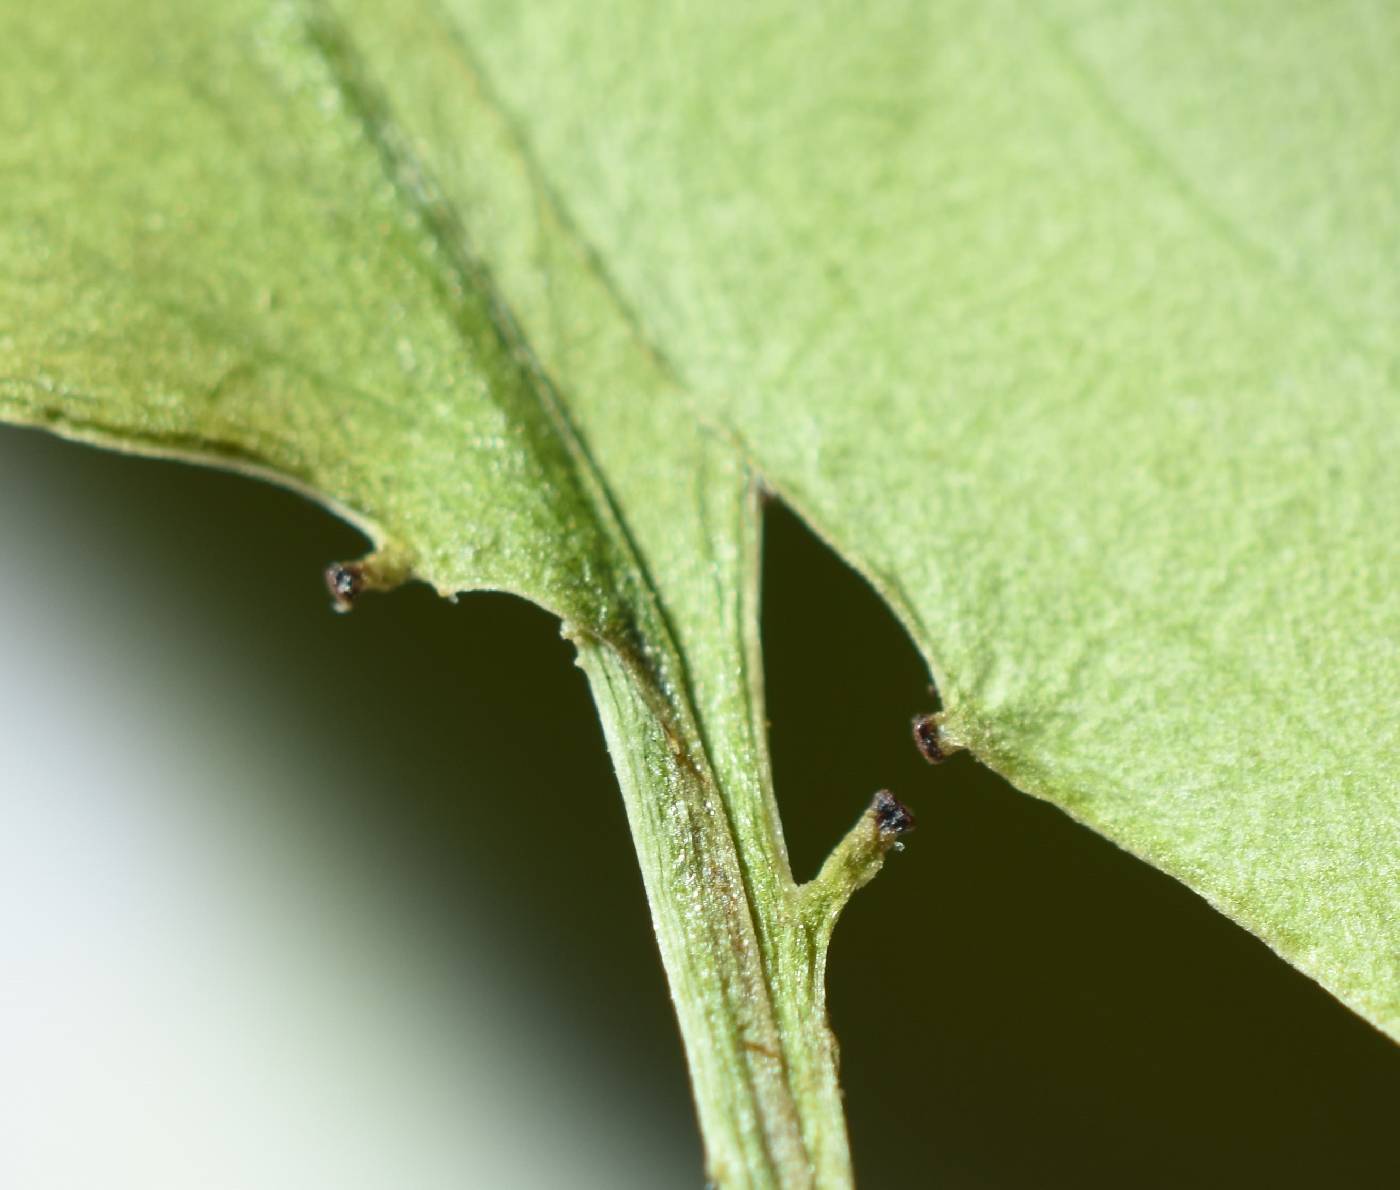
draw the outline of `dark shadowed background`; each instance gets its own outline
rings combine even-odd
[[[700,1186],[702,1175],[683,1065],[622,811],[584,681],[549,616],[508,596],[471,595],[454,607],[416,586],[333,616],[319,568],[363,551],[358,534],[300,498],[266,485],[174,464],[127,460],[22,431],[0,431],[0,1100],[7,1121],[0,1184],[24,1190],[64,1186],[375,1188]],[[890,787],[918,813],[919,829],[838,926],[829,973],[857,1169],[865,1187],[1360,1187],[1394,1174],[1400,1051],[1196,897],[963,757],[930,770],[908,741],[909,716],[931,706],[919,658],[866,585],[776,505],[768,510],[763,627],[776,780],[795,868],[804,879],[880,786]]]

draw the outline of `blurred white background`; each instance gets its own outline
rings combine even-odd
[[[552,1008],[548,974],[512,957],[500,934],[511,927],[490,898],[444,907],[443,918],[424,917],[414,867],[376,832],[326,814],[326,790],[338,794],[353,820],[357,786],[383,796],[384,765],[364,762],[362,744],[336,727],[334,692],[353,675],[324,674],[327,705],[310,711],[280,693],[264,646],[206,605],[142,527],[115,525],[113,509],[52,465],[61,447],[9,430],[0,434],[0,1075],[0,1186],[12,1190],[233,1190],[369,1190],[480,1187],[648,1187],[699,1184],[697,1155],[686,1118],[657,1119],[646,1081],[621,1079],[600,1048]],[[228,584],[255,584],[259,559],[228,557]],[[495,790],[478,787],[464,758],[460,797],[491,797]],[[444,960],[442,921],[450,919],[452,953],[480,956],[475,964]]]

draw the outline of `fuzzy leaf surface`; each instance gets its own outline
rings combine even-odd
[[[509,588],[553,608],[576,634],[608,643],[713,767],[717,789],[767,792],[754,628],[758,479],[800,511],[889,600],[938,679],[950,734],[1007,777],[1182,880],[1383,1029],[1400,1032],[1400,726],[1400,556],[1393,539],[1400,498],[1400,153],[1400,25],[1394,4],[1149,3],[821,4],[537,0],[530,4],[142,0],[116,10],[91,0],[55,0],[0,13],[0,416],[90,440],[254,470],[303,487],[353,515],[395,562],[444,591]]]

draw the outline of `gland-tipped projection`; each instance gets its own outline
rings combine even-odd
[[[332,598],[334,610],[343,613],[352,610],[360,595],[368,591],[385,591],[401,585],[409,576],[409,567],[405,558],[398,553],[387,550],[379,550],[357,561],[332,563],[324,571],[325,583]]]
[[[926,761],[931,764],[940,764],[956,752],[963,750],[962,745],[955,743],[947,737],[943,727],[943,717],[941,713],[919,714],[912,720],[912,734],[917,748]]]
[[[843,907],[855,891],[871,881],[882,867],[889,851],[903,848],[898,842],[899,836],[913,830],[915,825],[914,814],[887,790],[877,792],[868,808],[828,857],[817,876],[800,889],[808,926],[824,945]]]

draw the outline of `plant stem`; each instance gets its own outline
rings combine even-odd
[[[762,813],[722,789],[697,739],[659,713],[637,670],[607,646],[584,640],[579,647],[580,664],[590,679],[619,777],[663,961],[684,1042],[711,1183],[721,1187],[841,1188],[853,1183],[837,1068],[837,1046],[827,1024],[824,982],[826,948],[836,917],[852,891],[872,878],[900,830],[913,822],[883,793],[837,848],[817,879],[802,887],[793,883],[781,845]]]

